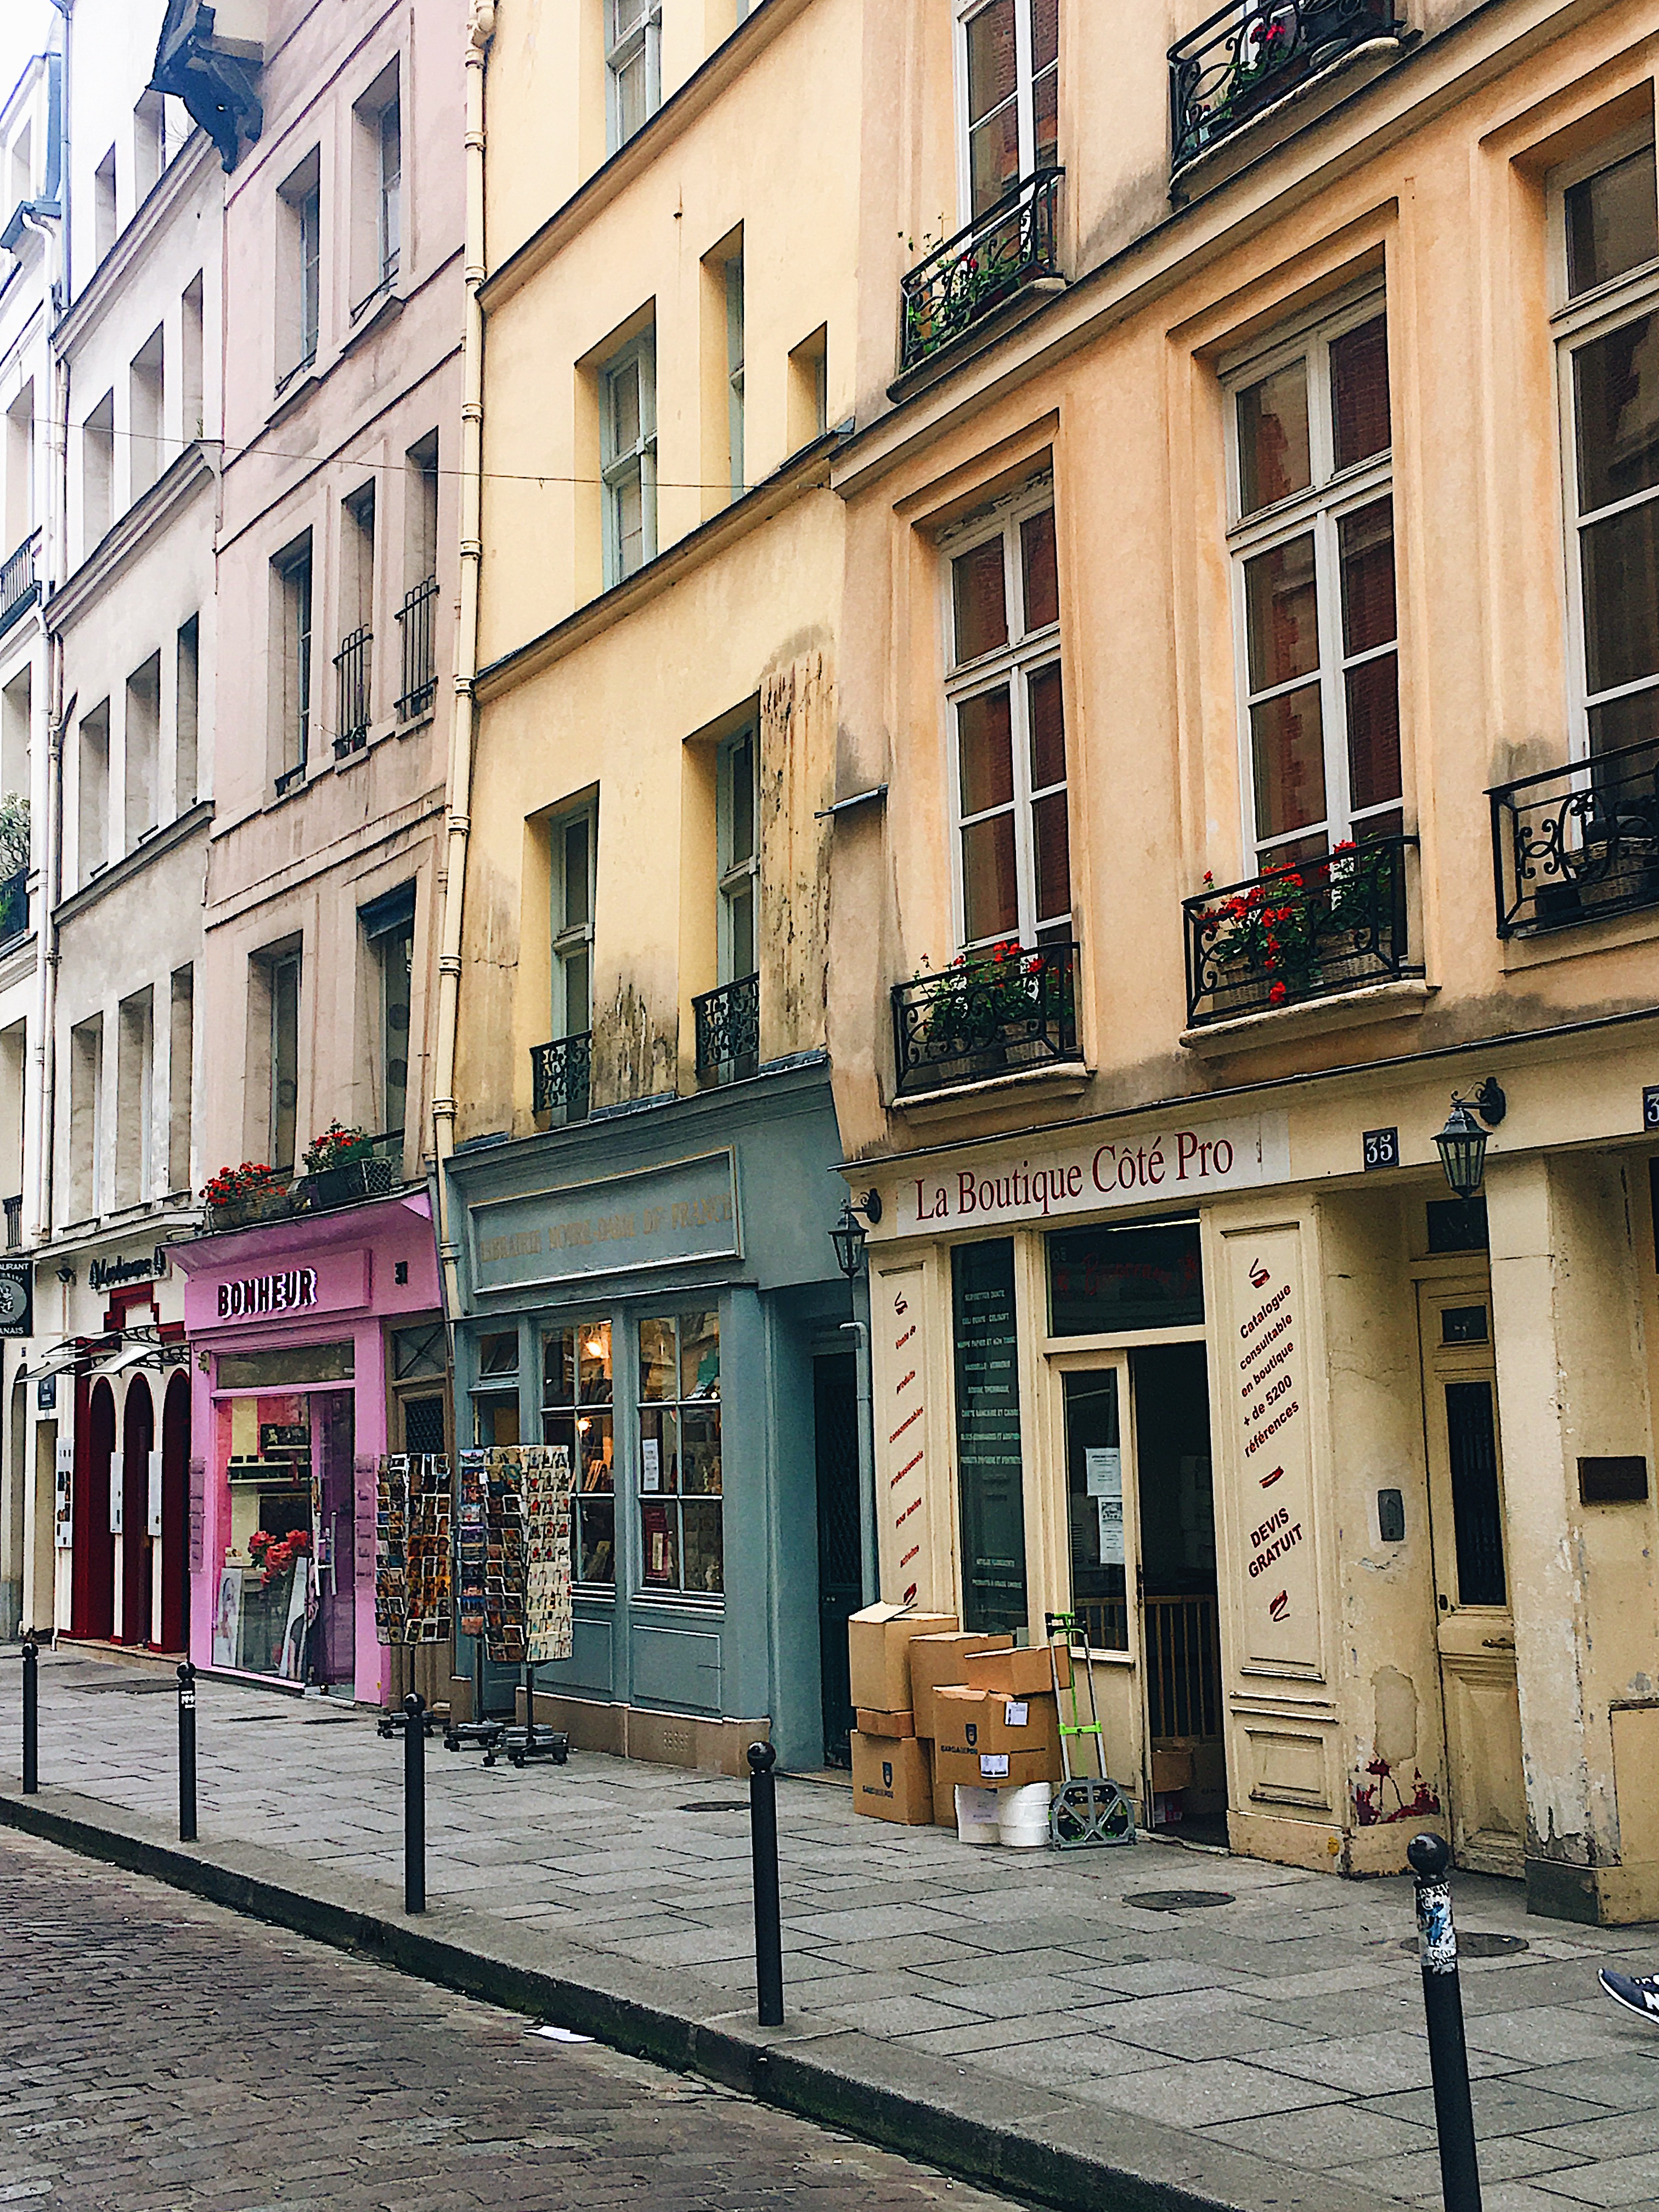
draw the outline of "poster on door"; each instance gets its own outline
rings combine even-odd
[[[877,1381],[878,1510],[883,1598],[891,1602],[930,1604],[937,1595],[929,1587],[930,1560],[927,1372],[923,1328],[925,1303],[923,1271],[918,1265],[875,1272],[872,1285],[872,1364]]]
[[[1237,1540],[1235,1551],[1245,1663],[1309,1677],[1322,1674],[1322,1644],[1313,1507],[1307,1361],[1298,1227],[1283,1226],[1263,1231],[1232,1233],[1226,1239],[1231,1325],[1226,1370],[1238,1445],[1236,1460]]]

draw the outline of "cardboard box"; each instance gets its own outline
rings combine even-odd
[[[854,1810],[858,1814],[903,1825],[930,1825],[933,1805],[932,1767],[928,1745],[921,1739],[876,1737],[854,1731],[851,1738]]]
[[[936,1754],[933,1760],[933,1824],[956,1832],[957,1826],[954,1791],[955,1783],[942,1774],[939,1763]]]
[[[1037,1783],[1052,1784],[1060,1779],[1058,1753],[1044,1747],[1023,1751],[999,1752],[950,1749],[934,1746],[935,1773],[939,1784],[998,1790],[1018,1788]]]
[[[1005,1649],[967,1656],[963,1679],[968,1686],[1018,1698],[1053,1693],[1055,1680],[1048,1644],[1018,1649]],[[1062,1644],[1054,1648],[1054,1663],[1060,1688],[1068,1688],[1072,1680],[1069,1650]]]
[[[1192,1749],[1182,1746],[1155,1746],[1152,1751],[1151,1779],[1152,1790],[1157,1794],[1177,1793],[1191,1786],[1194,1780],[1194,1762]]]
[[[981,1787],[1004,1788],[1060,1778],[1058,1717],[1053,1696],[1014,1699],[995,1692],[942,1685],[934,1693],[938,1733],[934,1742],[935,1774],[941,1781]]]
[[[955,1615],[927,1613],[890,1604],[877,1604],[852,1615],[848,1622],[851,1704],[855,1707],[886,1712],[914,1711],[909,1671],[909,1644],[921,1634],[956,1629],[957,1622]]]
[[[1011,1635],[978,1635],[965,1632],[933,1633],[913,1639],[909,1656],[913,1705],[915,1716],[915,1733],[930,1739],[935,1733],[933,1692],[940,1685],[965,1683],[965,1657],[970,1653],[1012,1649]]]
[[[890,1739],[905,1739],[917,1735],[914,1712],[909,1711],[885,1712],[860,1707],[856,1712],[857,1729],[865,1735]]]

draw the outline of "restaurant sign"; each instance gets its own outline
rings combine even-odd
[[[897,1184],[893,1234],[903,1234],[935,1224],[975,1227],[1188,1200],[1288,1180],[1290,1170],[1288,1116],[1279,1112],[1229,1121],[1171,1122],[1154,1130],[1048,1146],[1040,1141],[976,1152],[963,1165],[907,1176]]]
[[[740,1257],[742,1247],[732,1152],[724,1151],[601,1182],[477,1203],[469,1209],[474,1287],[483,1293],[635,1272],[669,1264]]]

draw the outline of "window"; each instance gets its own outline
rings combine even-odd
[[[117,228],[116,149],[112,146],[95,169],[94,183],[94,265],[101,263],[116,242]]]
[[[301,959],[296,952],[277,959],[270,964],[269,992],[270,1025],[270,1164],[281,1170],[292,1170],[295,1159]]]
[[[87,1219],[98,1211],[102,1158],[102,1015],[76,1025],[70,1034],[70,1168],[68,1204],[75,1218]]]
[[[554,1036],[572,1037],[586,1034],[591,1028],[592,955],[597,822],[596,811],[592,807],[554,824],[552,834],[552,916],[554,963]]]
[[[162,473],[164,416],[164,333],[159,325],[131,362],[129,410],[129,501],[137,501]]]
[[[342,502],[340,527],[339,649],[335,657],[337,702],[333,751],[337,758],[365,748],[373,718],[373,622],[375,582],[375,485],[372,480]]]
[[[158,823],[157,799],[161,696],[161,660],[157,653],[126,679],[125,746],[125,848],[131,851]]]
[[[118,1009],[114,1203],[118,1209],[143,1202],[150,1195],[152,1123],[153,1006],[151,991],[147,989],[122,1002]]]
[[[134,191],[136,202],[141,204],[161,176],[167,157],[165,123],[165,102],[161,94],[147,90],[137,103],[134,112]]]
[[[642,1585],[645,1590],[701,1595],[723,1594],[722,1484],[719,1326],[717,1314],[705,1311],[641,1322],[640,1340],[641,1398],[639,1477]]]
[[[192,615],[179,629],[176,639],[174,716],[174,815],[185,813],[195,804],[198,793],[199,710],[199,617]]]
[[[79,726],[78,767],[78,873],[83,885],[107,866],[110,703],[106,699],[82,719]]]
[[[1568,460],[1565,473],[1570,537],[1570,594],[1581,639],[1574,751],[1599,754],[1659,738],[1659,223],[1653,146],[1649,143],[1570,184],[1560,193],[1566,302],[1559,318]]]
[[[543,1442],[567,1448],[576,1475],[572,1575],[579,1583],[614,1587],[616,1579],[615,1485],[611,1322],[597,1319],[545,1334],[543,1341]]]
[[[415,886],[411,882],[360,908],[359,918],[373,963],[376,1000],[375,1023],[378,1065],[374,1073],[380,1129],[389,1135],[401,1138],[405,1129],[410,1065],[412,973],[415,922]]]
[[[660,0],[605,0],[609,84],[609,145],[613,153],[639,130],[660,103]]]
[[[399,101],[394,97],[380,112],[378,132],[377,225],[380,286],[389,288],[399,274],[400,252],[401,137]]]
[[[204,280],[198,272],[181,295],[180,331],[181,334],[181,437],[185,445],[204,435]]]
[[[313,561],[310,533],[274,564],[278,633],[273,700],[277,724],[277,790],[282,792],[303,777],[309,752],[313,680]]]
[[[321,224],[319,154],[314,150],[280,187],[278,197],[281,227],[279,283],[278,390],[314,363],[319,338]]]
[[[752,724],[720,748],[717,794],[717,858],[720,899],[718,973],[722,984],[743,979],[757,972],[757,914],[759,864],[757,830],[758,805],[757,730]]]
[[[787,434],[790,452],[797,452],[828,430],[827,326],[822,326],[791,351],[788,357]]]
[[[32,380],[9,404],[5,419],[4,497],[3,555],[17,550],[32,532],[33,514],[34,409]]]
[[[727,410],[731,492],[733,501],[742,496],[745,485],[744,436],[744,302],[743,253],[740,248],[726,260],[724,270],[725,284],[727,375]]]
[[[107,392],[85,419],[82,428],[82,558],[88,557],[108,532],[112,517],[112,509],[114,447],[114,394]]]
[[[656,555],[654,335],[648,331],[601,370],[603,475],[605,489],[605,581],[607,588],[626,579]]]
[[[193,969],[188,966],[173,973],[170,989],[169,1109],[167,1187],[171,1193],[189,1192],[193,1187],[191,1153],[193,1092]]]
[[[1057,164],[1058,0],[988,0],[986,4],[962,9],[960,63],[965,97],[962,192],[969,220],[975,219],[1008,196],[1023,179]]]
[[[958,939],[966,949],[1014,939],[1027,946],[1072,940],[1065,731],[1060,647],[1057,567],[1052,482],[1046,477],[1008,505],[997,519],[949,548],[949,672],[945,690],[951,729],[957,836]]]
[[[1375,295],[1254,363],[1231,389],[1234,434],[1233,550],[1239,629],[1248,840],[1259,868],[1322,857],[1340,842],[1397,836],[1403,830],[1387,324],[1381,299]]]

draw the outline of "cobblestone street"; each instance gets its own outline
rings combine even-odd
[[[993,2212],[1000,2202],[803,2122],[592,2045],[544,2040],[519,2019],[15,1835],[0,1835],[0,1971],[7,1996],[0,2036],[0,2203],[45,2203],[64,2212],[244,2212],[309,2203],[353,2212],[462,2212],[462,2208],[650,2208],[650,2211],[920,2212],[947,2203],[959,2212]]]

